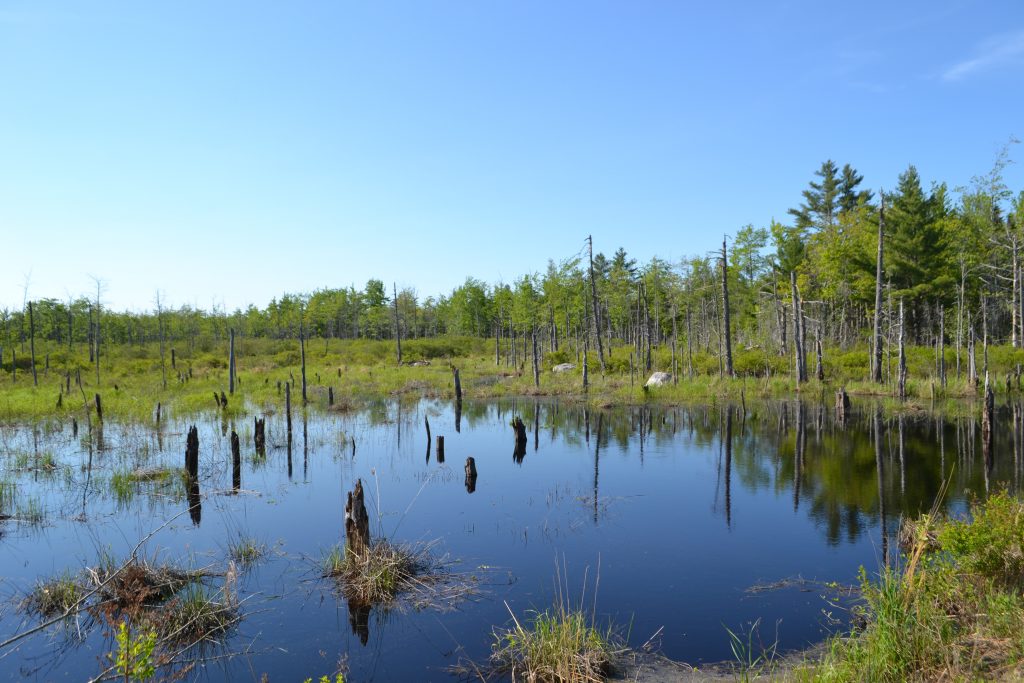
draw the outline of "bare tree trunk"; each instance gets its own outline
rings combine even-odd
[[[726,240],[723,236],[722,251],[722,287],[723,309],[723,324],[725,364],[725,371],[728,377],[734,377],[733,363],[731,343],[731,328],[727,268],[727,253]]]
[[[33,381],[33,385],[38,387],[38,382],[35,357],[34,332],[34,322],[33,303],[29,300],[28,305],[29,318],[30,336],[30,359]]]
[[[233,327],[229,331],[229,393],[233,395],[235,386],[235,331]]]
[[[605,363],[603,353],[603,347],[600,312],[597,297],[596,286],[593,263],[592,236],[588,235],[589,272],[590,278],[592,305],[593,305],[596,337],[598,349],[599,359],[602,375],[605,371]]]
[[[795,358],[795,378],[798,384],[807,381],[803,345],[803,335],[801,330],[802,320],[799,292],[797,287],[795,271],[791,271],[791,285],[793,305],[793,343]]]
[[[307,401],[307,388],[306,365],[304,330],[300,327],[300,347],[301,369],[301,384],[303,405],[306,405]]]
[[[944,328],[944,306],[940,305],[939,314],[939,323],[940,327],[939,336],[939,366],[938,364],[940,387],[946,388],[946,372],[945,351]]]
[[[533,371],[535,388],[539,388],[540,384],[540,369],[538,353],[536,326],[534,326],[532,333],[532,349]]]
[[[401,365],[402,361],[401,338],[401,332],[397,294],[397,289],[395,284],[393,281],[393,305],[395,329],[396,349],[397,364]]]
[[[881,201],[879,212],[876,267],[875,305],[872,340],[873,346],[872,378],[875,383],[882,383],[882,344],[881,323],[882,301],[882,289],[884,234],[884,195]]]
[[[905,345],[905,330],[904,303],[901,297],[899,312],[900,319],[899,328],[899,347],[898,382],[898,396],[900,400],[904,400],[906,396],[907,367]]]

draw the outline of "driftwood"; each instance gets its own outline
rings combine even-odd
[[[352,553],[357,557],[364,557],[370,548],[370,533],[368,516],[364,501],[364,493],[361,479],[358,479],[352,492],[348,493],[345,508],[346,553]]]

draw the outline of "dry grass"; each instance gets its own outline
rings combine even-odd
[[[448,571],[446,559],[436,559],[431,551],[434,544],[417,545],[394,544],[386,540],[376,540],[366,553],[358,554],[346,548],[334,547],[325,557],[323,563],[324,575],[336,579],[343,595],[351,602],[362,605],[386,605],[394,603],[399,596],[408,595],[416,606],[441,604],[440,597],[451,599],[461,592],[469,590],[469,581],[453,581],[457,576]]]

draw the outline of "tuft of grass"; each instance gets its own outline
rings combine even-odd
[[[212,640],[229,629],[239,618],[237,607],[228,595],[218,599],[218,594],[199,583],[187,587],[183,592],[154,615],[154,627],[163,639],[171,642],[192,643]]]
[[[393,602],[400,593],[416,590],[441,577],[430,558],[428,548],[394,544],[384,539],[373,542],[367,552],[360,554],[335,546],[328,552],[323,561],[325,575],[338,579],[343,593],[350,600],[362,605],[385,604]]]
[[[228,553],[231,559],[243,567],[248,567],[254,565],[263,557],[266,552],[266,546],[253,538],[240,535],[238,537],[228,542]]]
[[[512,614],[513,626],[495,632],[491,660],[497,670],[510,673],[515,677],[517,673],[525,680],[549,683],[600,683],[614,672],[616,657],[621,651],[611,630],[602,631],[596,627],[592,614],[588,615],[582,608],[574,608],[561,603],[554,607],[534,614],[525,626]]]
[[[37,582],[31,592],[25,599],[22,604],[25,609],[45,617],[53,616],[67,611],[80,601],[84,593],[77,579],[69,573],[65,573],[49,579]]]
[[[25,524],[36,526],[42,525],[45,520],[45,510],[40,500],[35,497],[30,497],[23,502],[18,504],[14,516],[19,521]]]

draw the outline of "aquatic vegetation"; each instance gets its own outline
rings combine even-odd
[[[38,581],[30,593],[22,602],[22,607],[27,610],[47,617],[66,612],[78,604],[84,596],[84,592],[77,578],[67,571],[57,576],[46,580]]]
[[[323,561],[324,575],[338,579],[342,593],[348,598],[361,604],[385,604],[393,602],[400,593],[419,590],[444,577],[441,566],[432,559],[427,546],[418,547],[394,544],[386,540],[378,540],[370,544],[366,553],[358,553],[336,546],[327,553]]]
[[[162,639],[178,643],[192,643],[210,640],[225,632],[239,620],[237,606],[227,592],[218,593],[200,584],[194,584],[189,586],[158,612],[149,614],[149,621],[160,634]]]
[[[256,563],[263,557],[266,552],[266,546],[255,539],[241,534],[228,542],[228,554],[233,560],[243,567],[251,566]]]
[[[495,631],[491,661],[496,669],[527,680],[554,683],[600,683],[615,671],[616,657],[624,652],[611,629],[601,630],[595,625],[593,614],[588,614],[581,608],[571,607],[561,602],[552,608],[534,613],[525,625],[512,614],[513,626]]]

